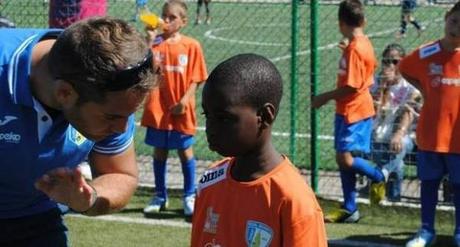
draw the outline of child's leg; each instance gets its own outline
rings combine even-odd
[[[441,179],[437,180],[421,180],[421,218],[422,228],[432,233],[436,232],[434,228],[434,223],[436,207],[438,200],[438,192],[439,186]]]
[[[210,14],[210,10],[209,3],[210,5],[210,0],[204,0],[206,12],[206,24],[210,24],[211,17]]]
[[[343,208],[347,210],[347,211],[351,213],[357,210],[356,199],[356,176],[355,172],[354,172],[349,169],[340,169],[340,174],[342,186],[342,190],[344,198]]]
[[[353,157],[350,152],[346,152],[342,153],[336,153],[336,160],[339,165],[341,169],[350,169],[356,173],[366,176],[374,182],[381,182],[385,180],[384,176],[382,172],[379,168],[372,165],[366,160],[362,158],[358,157]]]
[[[192,195],[195,194],[195,179],[196,161],[193,154],[193,150],[191,146],[185,149],[178,149],[178,154],[180,158],[181,162],[181,164],[184,180],[184,196],[187,197]]]
[[[155,188],[156,196],[167,200],[166,176],[167,178],[167,162],[168,150],[166,149],[159,148],[155,148],[154,153],[154,157],[153,166],[155,182]]]
[[[406,33],[407,27],[406,14],[402,14],[401,17],[400,33],[402,35]]]
[[[203,5],[203,0],[198,0],[197,3],[196,18],[195,24],[200,24],[201,22],[200,14],[202,5]]]
[[[451,183],[452,188],[453,190],[454,198],[453,203],[454,201],[455,213],[455,222],[454,235],[460,235],[460,183]]]

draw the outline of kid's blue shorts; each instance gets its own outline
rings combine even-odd
[[[417,6],[417,2],[414,0],[404,0],[401,2],[402,8],[402,12],[406,14],[414,12]]]
[[[450,177],[448,178],[451,183],[460,184],[460,154],[448,153],[444,153],[434,152],[428,151],[418,150],[417,155],[417,175],[420,180],[440,180],[446,173]]]
[[[161,130],[147,127],[145,141],[146,144],[159,148],[168,149],[186,149],[193,145],[195,141],[193,135],[187,135],[177,131],[173,130]]]
[[[358,151],[366,153],[370,152],[371,137],[372,129],[372,117],[364,119],[354,123],[347,124],[343,115],[335,114],[335,120],[334,145],[335,149],[338,153]]]

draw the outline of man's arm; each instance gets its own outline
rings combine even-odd
[[[138,180],[138,171],[133,143],[132,143],[130,147],[123,152],[116,155],[106,155],[95,152],[91,152],[89,159],[90,164],[93,174],[93,180],[89,183],[97,192],[98,197],[95,204],[84,214],[89,215],[97,215],[110,213],[122,209],[129,201],[129,200],[137,188]]]
[[[357,93],[358,89],[348,86],[344,86],[331,91],[329,91],[313,97],[311,107],[314,108],[318,108],[322,106],[331,100],[335,100],[343,98],[353,94]]]
[[[126,205],[137,187],[138,178],[138,174],[133,143],[128,148],[121,153],[114,155],[106,155],[93,152],[90,154],[89,159],[94,179],[88,183],[84,178],[79,168],[73,169],[62,167],[51,170],[36,181],[35,186],[53,200],[57,202],[65,204],[75,211],[89,215],[97,215],[110,213],[119,210]]]

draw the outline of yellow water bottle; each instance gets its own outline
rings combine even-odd
[[[155,14],[151,12],[146,8],[145,8],[140,11],[139,19],[144,23],[144,25],[152,29],[158,29],[156,28],[163,29],[164,23],[162,19],[160,18]]]

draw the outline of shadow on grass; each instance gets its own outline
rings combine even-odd
[[[340,239],[329,240],[327,244],[331,247],[356,246],[405,246],[406,242],[413,236],[414,232],[399,232],[399,233],[368,235],[355,235]],[[437,235],[436,241],[433,247],[453,247],[455,246],[452,240],[452,236],[444,235]]]

